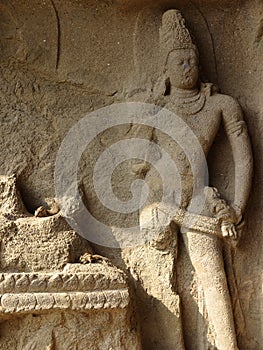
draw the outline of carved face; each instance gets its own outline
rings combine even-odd
[[[194,49],[178,49],[172,51],[169,55],[167,62],[167,72],[171,83],[171,87],[174,87],[182,89],[189,90],[195,88],[198,80],[199,74],[198,63],[199,65],[198,55]]]

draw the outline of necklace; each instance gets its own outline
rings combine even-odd
[[[201,111],[205,105],[206,99],[205,93],[202,91],[197,90],[189,91],[182,91],[176,90],[175,94],[168,105],[171,104],[171,105],[174,111],[180,115],[180,114],[189,115],[193,115]]]

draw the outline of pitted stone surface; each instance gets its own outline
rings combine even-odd
[[[93,250],[68,227],[58,215],[50,218],[33,217],[33,213],[41,206],[51,207],[55,196],[53,177],[56,155],[62,141],[70,128],[85,115],[99,108],[117,102],[134,101],[155,102],[161,93],[169,97],[160,49],[159,34],[162,14],[167,10],[175,7],[181,11],[199,49],[202,80],[212,82],[219,86],[221,93],[234,97],[242,108],[251,138],[255,163],[254,181],[243,229],[243,235],[236,250],[226,249],[224,257],[234,309],[239,350],[261,350],[263,341],[261,309],[262,305],[262,180],[263,176],[262,147],[262,111],[263,4],[261,0],[233,1],[221,1],[197,0],[189,1],[150,0],[112,1],[82,0],[76,1],[0,0],[0,102],[1,138],[0,174],[10,176],[1,178],[0,213],[1,248],[0,261],[0,273],[27,272],[18,280],[10,278],[5,288],[11,291],[15,287],[24,293],[28,287],[27,274],[36,272],[40,279],[31,283],[29,293],[40,293],[47,286],[45,277],[41,280],[39,272],[46,274],[52,271],[55,277],[49,280],[49,287],[61,286],[60,275],[69,262],[79,262],[79,256]],[[149,246],[136,248],[128,253],[94,246],[96,254],[105,255],[113,262],[127,271],[131,282],[135,281],[137,297],[142,318],[146,348],[160,347],[158,332],[171,336],[171,320],[167,315],[170,309],[182,318],[184,343],[187,350],[211,349],[214,345],[214,331],[209,323],[204,294],[180,235],[175,241],[161,232],[157,240]],[[113,311],[83,313],[70,311],[26,316],[1,323],[0,347],[4,350],[74,350],[99,349],[138,349],[127,333],[127,312],[117,309]],[[125,218],[106,210],[95,197],[91,181],[94,160],[110,145],[121,138],[140,137],[165,143],[165,148],[183,161],[184,154],[157,131],[134,125],[127,125],[104,133],[88,147],[79,165],[80,182],[86,202],[96,217],[113,225]],[[209,181],[229,203],[234,199],[235,174],[231,149],[224,131],[220,129],[209,155]],[[131,198],[130,185],[134,180],[149,175],[149,166],[133,160],[120,165],[113,175],[114,192],[123,201]],[[217,94],[219,89],[206,83],[202,92],[196,96],[199,104],[190,106],[188,110],[197,112],[208,98],[203,93]],[[68,272],[72,279],[64,278],[68,289],[77,284],[74,274],[83,273],[78,265]],[[108,286],[107,277],[86,275],[87,284],[94,285],[100,278],[104,287]],[[17,174],[17,182],[26,210],[15,187],[5,187],[12,174]],[[225,130],[232,135],[241,132],[245,124],[241,122],[234,126],[228,123]],[[151,173],[148,183],[153,185],[155,192],[161,193],[160,181]],[[188,186],[192,181],[189,164],[184,173],[183,185]],[[138,223],[138,213],[126,219],[124,224]],[[154,309],[167,318],[154,320]],[[173,242],[177,252],[168,251],[166,244]],[[188,250],[194,253],[196,236],[191,236],[193,245]],[[178,322],[176,339],[180,339],[181,327]],[[203,136],[201,143],[206,146],[208,140]],[[156,328],[148,326],[152,319]],[[206,237],[201,245],[207,245]],[[151,340],[158,338],[153,346]]]

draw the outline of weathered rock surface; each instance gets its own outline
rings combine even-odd
[[[223,92],[237,99],[243,110],[252,142],[255,170],[251,196],[245,217],[246,226],[237,250],[225,253],[225,263],[232,262],[229,278],[235,280],[238,298],[234,306],[239,349],[244,350],[263,350],[262,313],[262,215],[263,203],[261,190],[263,174],[262,152],[263,76],[262,1],[207,1],[140,0],[132,1],[56,1],[0,0],[0,118],[1,122],[0,141],[1,147],[0,174],[10,176],[16,173],[22,198],[26,208],[22,207],[15,187],[5,188],[5,181],[1,182],[0,206],[1,222],[1,254],[0,259],[1,273],[25,273],[25,280],[34,274],[60,273],[84,253],[92,251],[90,245],[71,230],[59,214],[50,217],[36,218],[31,214],[41,205],[50,206],[55,196],[53,177],[55,160],[60,145],[69,129],[86,114],[101,107],[122,101],[148,101],[163,74],[160,68],[158,36],[162,12],[170,8],[176,8],[182,11],[199,47],[203,81],[215,82]],[[204,296],[180,236],[177,237],[178,260],[175,265],[171,252],[164,254],[152,247],[139,248],[127,253],[94,245],[94,251],[107,256],[117,265],[128,271],[135,283],[141,314],[144,345],[145,349],[154,349],[153,340],[160,330],[150,327],[154,309],[168,320],[169,307],[165,303],[172,289],[173,310],[179,319],[171,318],[180,327],[182,319],[185,349],[211,349],[214,341],[204,301]],[[67,349],[87,349],[122,349],[136,347],[126,334],[126,309],[79,312],[71,310],[35,316],[31,314],[2,322],[0,326],[3,349],[63,349],[65,339]],[[88,146],[79,165],[80,183],[91,211],[102,221],[114,225],[122,221],[128,226],[138,222],[138,213],[128,218],[103,207],[96,197],[91,181],[93,168],[97,158],[108,146],[124,137],[145,136],[154,140],[155,136],[152,131],[133,125],[113,129],[101,135]],[[232,200],[234,191],[234,172],[230,148],[223,130],[220,130],[209,156],[210,181],[226,199]],[[121,200],[131,199],[130,185],[134,179],[142,178],[142,173],[129,161],[120,164],[113,176],[114,191]],[[163,334],[171,334],[171,325],[162,322]],[[159,283],[163,278],[167,289],[166,295]],[[154,303],[154,307],[146,306],[145,301]],[[165,140],[166,149],[170,149],[170,142]],[[175,276],[174,281],[168,283],[170,276]],[[152,263],[147,263],[148,253],[151,258]],[[181,307],[176,295],[180,295]],[[95,335],[94,328],[101,333]],[[165,255],[167,264],[162,262]]]
[[[60,213],[47,217],[36,217],[27,213],[17,189],[15,176],[0,177],[2,206],[0,211],[1,233],[0,311],[0,325],[1,329],[0,346],[3,350],[18,349],[16,350],[33,349],[45,350],[50,349],[111,349],[141,349],[138,333],[131,327],[133,314],[130,294],[127,279],[123,272],[110,264],[106,259],[92,254],[92,250],[87,241],[72,230]]]

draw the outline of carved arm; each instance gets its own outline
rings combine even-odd
[[[243,119],[242,111],[238,103],[232,98],[228,96],[224,96],[222,114],[225,130],[231,145],[235,167],[235,194],[232,206],[235,209],[237,216],[241,217],[244,212],[248,199],[251,187],[253,168],[253,160],[251,146],[246,124]]]

